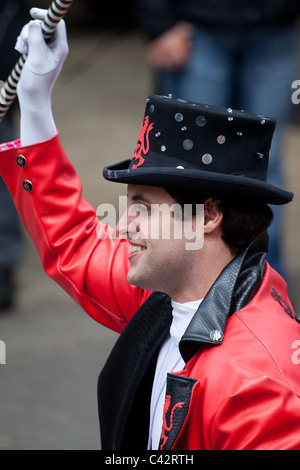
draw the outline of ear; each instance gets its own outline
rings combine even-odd
[[[214,232],[216,233],[221,231],[221,225],[223,217],[223,213],[221,209],[221,201],[212,197],[207,199],[204,203],[204,234],[210,234]]]

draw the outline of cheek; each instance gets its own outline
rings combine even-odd
[[[153,240],[149,241],[150,248],[148,252],[149,256],[153,257],[155,264],[159,265],[161,270],[164,270],[164,268],[170,269],[170,266],[177,271],[173,273],[177,272],[182,260],[184,257],[185,250],[182,248],[182,244],[183,244],[181,240],[167,239],[160,239],[158,240]]]
[[[148,240],[151,236],[151,225],[150,221],[148,217],[142,217],[139,222],[139,231],[141,236],[144,240]]]
[[[183,227],[182,220],[175,220],[170,210],[165,210],[157,214],[153,214],[148,221],[148,230],[149,238],[153,240],[160,240],[163,242],[169,242],[175,239],[183,239]]]

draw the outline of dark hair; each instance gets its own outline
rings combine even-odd
[[[243,200],[235,201],[221,197],[217,197],[210,194],[204,194],[198,195],[194,193],[180,190],[166,189],[169,194],[181,205],[188,204],[192,204],[194,213],[196,209],[196,204],[203,204],[210,198],[212,204],[217,204],[219,209],[223,214],[223,218],[221,224],[222,238],[230,249],[232,254],[236,255],[262,233],[266,231],[271,224],[273,219],[273,213],[271,209],[266,203],[258,202],[251,202]]]

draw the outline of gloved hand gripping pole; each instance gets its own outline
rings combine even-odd
[[[1,122],[12,104],[17,94],[17,88],[21,75],[21,73],[27,58],[27,54],[22,54],[6,81],[1,88],[0,93],[0,122]],[[65,15],[70,7],[74,0],[53,0],[42,23],[42,29],[45,40],[47,41],[51,39],[58,23]]]

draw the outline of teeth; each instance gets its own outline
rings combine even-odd
[[[146,249],[145,247],[135,245],[131,245],[130,250],[131,253],[142,251]]]

